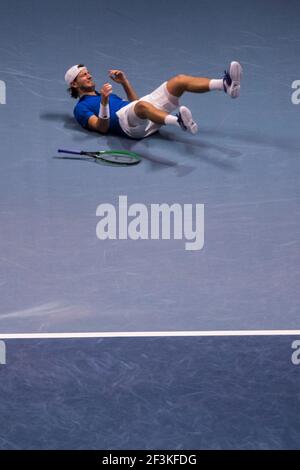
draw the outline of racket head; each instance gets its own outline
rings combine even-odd
[[[58,152],[61,153],[76,155],[81,156],[82,158],[86,157],[91,158],[98,161],[101,161],[109,165],[120,166],[126,166],[135,165],[141,162],[141,157],[134,152],[129,151],[125,150],[106,150],[89,152],[87,151],[79,151],[67,150],[59,149]],[[61,157],[64,158],[71,158],[69,157]]]

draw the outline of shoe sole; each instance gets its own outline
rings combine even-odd
[[[239,96],[240,92],[240,82],[242,77],[243,71],[242,67],[239,62],[233,61],[230,65],[229,72],[232,82],[232,83],[230,87],[230,95],[232,98],[236,98]]]
[[[198,126],[194,121],[192,117],[192,114],[190,110],[184,106],[181,106],[179,109],[183,122],[189,132],[194,135],[195,134],[198,132]]]

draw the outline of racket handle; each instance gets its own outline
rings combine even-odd
[[[82,155],[82,152],[70,151],[71,150],[58,149],[58,153],[73,154],[78,155]]]

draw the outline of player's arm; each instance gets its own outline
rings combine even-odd
[[[103,85],[100,91],[101,95],[101,102],[98,116],[93,115],[89,118],[88,123],[88,127],[93,130],[102,134],[106,134],[108,132],[109,128],[110,121],[109,116],[109,96],[112,91],[112,86],[107,83]]]
[[[88,120],[88,128],[92,130],[98,132],[102,134],[106,134],[108,132],[109,126],[109,121],[111,120],[107,119],[105,120],[93,115]]]
[[[118,83],[122,85],[129,101],[134,101],[139,99],[139,98],[136,92],[127,78],[125,74],[125,73],[120,70],[119,70],[111,69],[113,70],[109,70],[109,75],[111,79]]]
[[[129,101],[131,101],[131,102],[139,99],[138,95],[137,94],[132,86],[128,80],[127,80],[122,84],[125,92]]]

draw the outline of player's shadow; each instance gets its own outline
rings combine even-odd
[[[40,118],[46,121],[51,122],[56,124],[60,121],[63,125],[62,130],[69,134],[73,135],[75,140],[86,140],[90,137],[91,133],[87,130],[86,130],[79,126],[72,115],[65,113],[53,113],[49,112],[47,113],[40,113]]]
[[[74,119],[70,114],[64,113],[52,113],[49,112],[45,113],[40,113],[40,118],[47,121],[56,123],[60,121],[61,122],[63,122],[65,128],[67,128],[73,130],[80,130]]]
[[[204,140],[204,134],[201,138],[187,134],[171,132],[164,129],[159,132],[160,139],[165,141],[176,142],[180,144],[184,144],[183,150],[177,150],[177,152],[193,159],[200,159],[207,163],[228,171],[237,171],[237,160],[233,160],[243,155],[241,152],[228,146],[220,145],[210,142]]]

